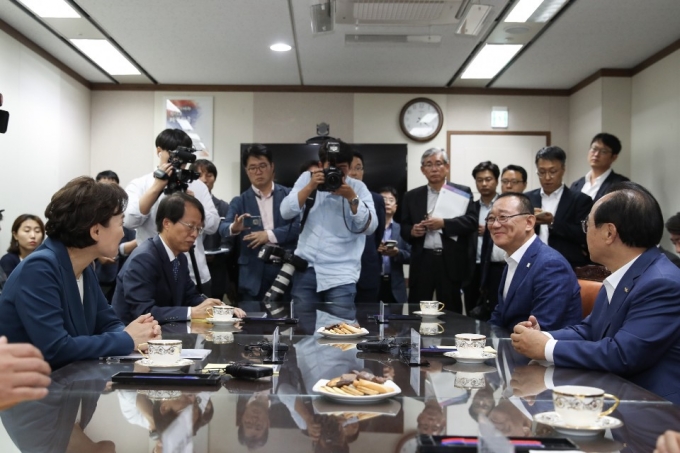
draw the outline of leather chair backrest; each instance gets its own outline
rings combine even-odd
[[[581,296],[582,304],[582,314],[583,318],[587,317],[591,313],[593,309],[596,298],[603,284],[600,282],[590,280],[578,279],[578,282],[581,288],[580,292]]]

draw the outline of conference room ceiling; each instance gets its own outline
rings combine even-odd
[[[0,19],[89,82],[106,84],[219,85],[309,86],[410,87],[485,86],[495,88],[569,89],[602,68],[630,69],[680,39],[680,0],[569,0],[559,14],[540,31],[532,24],[525,33],[506,34],[499,21],[516,5],[516,0],[472,0],[472,5],[490,5],[491,9],[478,36],[465,36],[455,33],[460,24],[352,25],[336,20],[334,32],[314,35],[311,26],[310,0],[74,0],[69,2],[88,15],[96,25],[58,25],[60,38],[13,0],[0,0]],[[67,32],[89,37],[101,33],[110,37],[130,56],[142,71],[141,75],[109,76],[71,47],[62,35]],[[485,42],[498,42],[499,38],[520,41],[531,38],[530,44],[495,79],[479,82],[460,80],[459,76],[465,64]],[[440,44],[385,42],[375,42],[376,38],[365,38],[368,42],[358,43],[346,35],[398,35],[442,37]],[[282,41],[294,46],[291,52],[272,52],[268,46]],[[434,0],[361,0],[388,3],[430,3]],[[457,10],[461,0],[441,0]]]

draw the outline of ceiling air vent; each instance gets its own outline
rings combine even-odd
[[[359,25],[432,25],[454,24],[460,22],[456,17],[462,4],[466,5],[470,1],[458,0],[347,0],[336,3],[336,23]]]

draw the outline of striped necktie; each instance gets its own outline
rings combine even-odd
[[[178,280],[179,267],[180,265],[179,261],[176,257],[172,262],[173,270],[173,275],[175,282]]]

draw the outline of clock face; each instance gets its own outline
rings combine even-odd
[[[428,141],[435,137],[441,129],[443,122],[443,116],[441,110],[437,104],[428,99],[423,98],[419,98],[411,101],[403,108],[400,119],[402,131],[410,138],[417,141]]]

